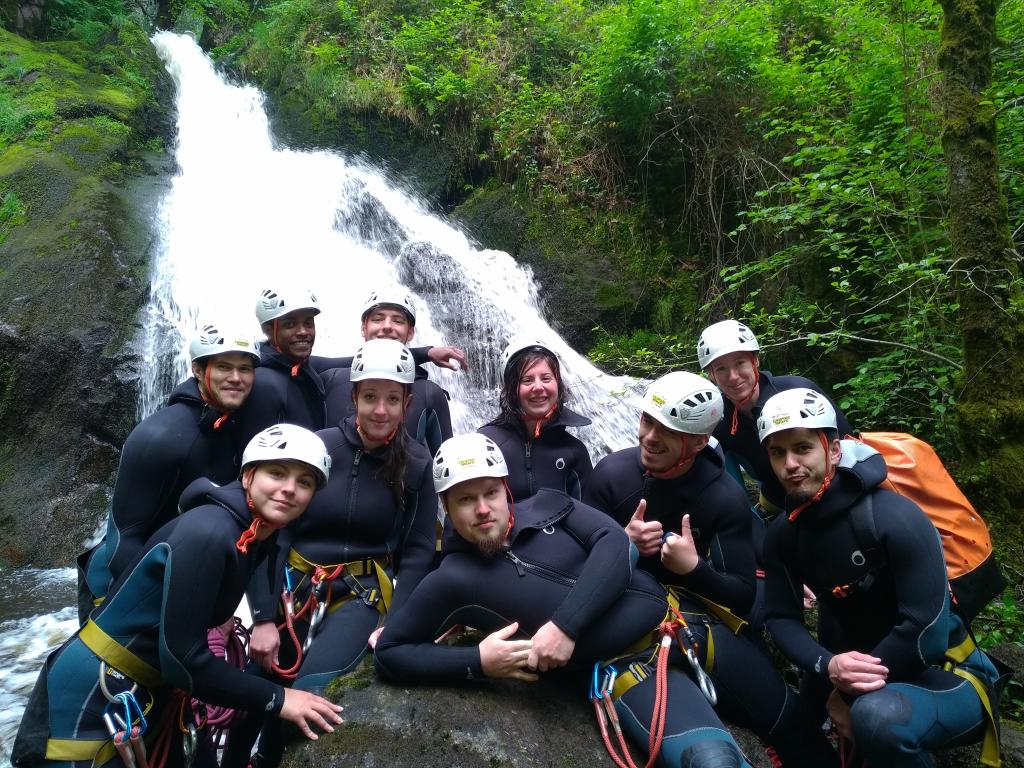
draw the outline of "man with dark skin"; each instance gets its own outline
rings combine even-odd
[[[309,290],[267,288],[261,292],[256,302],[256,317],[268,342],[261,345],[261,358],[251,396],[244,410],[241,434],[243,440],[270,424],[281,422],[294,423],[316,431],[332,426],[348,413],[332,413],[337,419],[328,419],[326,400],[328,387],[324,377],[329,370],[337,368],[345,372],[331,375],[346,378],[352,357],[328,358],[312,355],[317,334],[315,318],[321,311],[317,297]],[[418,364],[428,360],[440,366],[455,369],[466,367],[466,358],[462,350],[454,347],[430,347],[413,350]]]

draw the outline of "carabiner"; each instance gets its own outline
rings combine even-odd
[[[710,704],[714,707],[717,703],[717,693],[713,681],[701,665],[691,647],[687,647],[685,653],[686,657],[690,665],[694,672],[698,686]]]
[[[328,607],[326,603],[318,603],[313,613],[310,618],[310,623],[308,632],[302,648],[303,653],[307,652],[312,642],[314,637],[319,631],[321,622],[326,613]]]
[[[194,762],[196,753],[196,747],[198,739],[197,732],[195,725],[190,722],[188,726],[188,732],[184,734],[182,744],[184,760],[184,764],[183,768],[191,768]]]

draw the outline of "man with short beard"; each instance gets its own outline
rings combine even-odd
[[[405,683],[450,683],[487,678],[510,678],[533,682],[539,674],[567,666],[590,675],[595,661],[613,658],[622,683],[610,693],[624,730],[646,747],[654,702],[655,676],[650,660],[660,637],[656,630],[668,617],[666,593],[651,576],[632,568],[632,547],[621,527],[605,515],[559,491],[545,489],[513,506],[506,481],[508,471],[501,451],[491,439],[478,433],[458,436],[443,443],[433,462],[434,484],[452,527],[445,536],[445,556],[438,568],[423,579],[401,609],[390,616],[376,645],[375,664],[381,675]],[[667,676],[667,713],[658,766],[705,768],[750,768],[700,690],[680,668],[688,664],[673,646]],[[478,646],[435,644],[435,637],[460,624],[488,633]]]
[[[928,751],[983,741],[983,764],[999,765],[997,721],[999,675],[991,660],[976,647],[964,620],[951,608],[945,563],[939,536],[926,514],[910,500],[881,487],[888,471],[881,455],[862,443],[838,439],[836,413],[827,398],[815,390],[803,388],[778,393],[765,403],[758,420],[759,435],[781,487],[786,491],[785,510],[770,526],[765,541],[766,624],[780,650],[803,671],[801,697],[809,727],[816,727],[828,712],[841,735],[847,765],[861,765],[850,754],[872,766],[914,768],[934,765]],[[804,624],[802,585],[806,584],[818,595],[820,618],[817,639]],[[854,515],[866,516],[874,530],[874,541],[863,541],[852,521]]]

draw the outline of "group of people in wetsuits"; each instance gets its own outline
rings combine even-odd
[[[374,291],[361,310],[363,344],[351,359],[313,356],[319,304],[310,292],[266,289],[255,303],[264,342],[243,331],[204,326],[190,345],[193,376],[175,389],[166,406],[140,423],[125,442],[104,541],[80,558],[82,628],[47,659],[23,718],[11,761],[16,765],[190,764],[267,768],[281,762],[289,721],[310,739],[341,724],[340,708],[318,694],[331,679],[349,672],[371,652],[380,675],[404,682],[451,684],[497,677],[533,681],[543,674],[582,681],[604,731],[620,727],[656,765],[716,768],[751,765],[722,722],[745,726],[758,735],[776,764],[789,766],[927,766],[935,749],[984,740],[984,764],[998,766],[998,672],[950,604],[942,550],[932,522],[913,503],[881,488],[886,466],[877,452],[843,437],[853,430],[813,381],[759,370],[759,346],[750,328],[730,319],[706,328],[696,346],[703,375],[679,370],[657,378],[637,401],[637,445],[606,456],[594,467],[584,444],[566,429],[591,423],[571,410],[558,358],[542,339],[513,339],[501,357],[502,383],[497,417],[475,433],[453,436],[446,396],[421,365],[466,366],[457,347],[410,348],[417,317],[412,299],[399,291]],[[212,654],[207,634],[235,631],[234,611],[245,594],[254,619],[245,671]],[[883,550],[868,570],[844,513],[870,497]],[[246,712],[224,744],[202,739],[202,703]],[[800,672],[800,693],[788,685],[768,654],[766,633]],[[483,639],[452,645],[438,639],[468,626]],[[753,506],[736,467],[760,486],[760,499]],[[818,625],[805,624],[805,601],[817,599]],[[838,733],[838,744],[821,727],[829,719]]]

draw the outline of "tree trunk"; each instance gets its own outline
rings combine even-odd
[[[1024,520],[1024,329],[1009,309],[1019,290],[1020,269],[1010,236],[1005,200],[999,186],[994,107],[990,100],[991,51],[995,41],[995,18],[999,0],[940,0],[944,13],[938,60],[944,74],[942,143],[948,167],[949,225],[954,268],[958,284],[965,362],[958,413],[964,445],[963,480],[982,511],[994,513],[1007,522]]]

